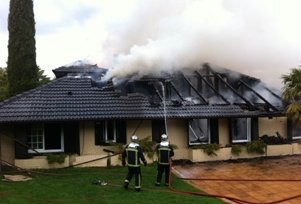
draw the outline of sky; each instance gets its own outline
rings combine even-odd
[[[146,74],[188,69],[201,67],[202,63],[207,63],[243,73],[260,79],[272,86],[278,88],[283,87],[281,76],[289,73],[291,69],[300,66],[301,56],[301,0],[295,0],[138,0],[64,0],[33,0],[36,25],[36,43],[37,63],[50,78],[54,77],[52,70],[61,66],[72,65],[80,61],[93,64],[110,69],[108,77],[119,77],[126,76],[132,73]],[[9,0],[0,0],[0,67],[6,67],[8,38],[7,21],[9,6]]]

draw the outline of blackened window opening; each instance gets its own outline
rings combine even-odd
[[[189,145],[208,144],[210,143],[210,131],[209,120],[207,119],[194,119],[189,121]]]

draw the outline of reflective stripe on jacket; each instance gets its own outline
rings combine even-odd
[[[158,149],[158,163],[162,165],[169,165],[170,155],[171,157],[170,152],[172,151],[171,148],[167,147],[161,147],[161,145]]]
[[[138,161],[138,149],[134,148],[126,148],[126,159],[127,157],[126,161],[128,166],[131,167],[139,167],[140,165]]]

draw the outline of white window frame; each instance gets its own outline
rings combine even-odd
[[[301,139],[301,136],[293,136],[292,139],[294,140]]]
[[[232,143],[239,143],[246,142],[250,142],[251,138],[251,118],[246,118],[247,120],[247,138],[245,139],[238,140],[232,139]],[[234,118],[237,119],[244,119],[242,118]]]
[[[29,153],[34,153],[38,152],[43,153],[49,153],[64,152],[64,133],[63,128],[60,129],[61,143],[61,148],[59,149],[53,149],[49,150],[47,149],[46,151],[45,146],[45,133],[44,124],[33,124],[31,128],[33,128],[33,126],[37,126],[41,125],[42,127],[42,136],[43,148],[37,149],[31,150],[33,149],[29,149],[28,152]],[[32,137],[31,132],[29,136],[30,137]],[[28,145],[31,147],[31,144]],[[37,150],[35,151],[33,151],[35,150]]]

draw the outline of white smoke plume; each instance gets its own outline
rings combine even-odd
[[[301,35],[301,29],[299,25],[301,1],[297,0],[171,0],[144,0],[137,2],[136,9],[133,15],[123,21],[111,25],[109,34],[104,49],[107,55],[103,63],[110,67],[107,77],[118,77],[127,76],[134,73],[139,74],[157,74],[162,71],[169,72],[176,70],[191,68],[198,68],[204,63],[209,63],[230,69],[259,78],[271,85],[281,87],[281,75],[288,73],[290,69],[297,66],[300,60],[301,44],[299,39]]]

